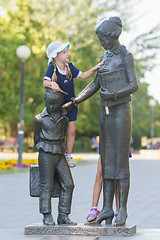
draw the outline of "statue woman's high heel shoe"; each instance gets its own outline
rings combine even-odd
[[[101,223],[104,219],[106,223],[106,225],[111,225],[112,224],[112,220],[114,216],[114,212],[113,209],[109,209],[107,210],[102,210],[99,215],[98,215],[96,219],[97,223],[101,224]]]
[[[127,217],[127,211],[122,208],[120,208],[118,214],[118,215],[115,221],[114,225],[116,226],[120,226],[125,225]]]

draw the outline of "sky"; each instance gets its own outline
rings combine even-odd
[[[141,15],[139,14],[144,14],[138,22],[137,27],[137,31],[139,31],[141,33],[145,32],[149,30],[153,27],[157,25],[159,23],[160,25],[160,1],[158,0],[141,0],[139,4],[135,7],[135,13]],[[145,73],[145,77],[144,81],[148,83],[149,84],[149,88],[148,89],[149,95],[153,96],[155,100],[157,100],[160,104],[160,53],[157,59],[158,66],[150,72]]]

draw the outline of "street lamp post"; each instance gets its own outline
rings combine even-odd
[[[16,55],[21,59],[21,80],[20,97],[20,127],[18,133],[18,163],[21,164],[22,164],[22,160],[23,146],[24,135],[23,126],[23,105],[24,105],[23,101],[24,97],[24,72],[25,60],[30,57],[31,52],[30,48],[24,45],[22,45],[18,47],[16,51]]]
[[[153,99],[152,98],[149,102],[149,103],[151,107],[151,127],[150,131],[151,143],[150,142],[151,149],[153,149],[153,145],[154,131],[154,108],[156,104],[156,101]]]

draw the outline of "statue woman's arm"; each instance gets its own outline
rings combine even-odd
[[[84,101],[96,93],[100,87],[99,76],[97,73],[93,81],[86,86],[85,89],[74,98],[70,99],[73,101],[70,101],[64,104],[63,104],[62,108],[63,106],[68,112],[68,108],[70,111],[70,108],[74,105],[76,105]]]
[[[75,101],[77,105],[78,104],[84,101],[96,93],[100,87],[99,78],[98,74],[97,73],[93,81],[88,84],[84,90],[75,97]]]
[[[135,72],[133,57],[134,56],[130,53],[126,55],[124,59],[125,66],[125,70],[128,83],[128,85],[124,88],[120,90],[115,93],[117,98],[119,98],[127,96],[138,90],[138,83],[137,78]]]

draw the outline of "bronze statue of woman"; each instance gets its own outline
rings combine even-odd
[[[100,224],[104,219],[107,224],[111,224],[114,216],[113,205],[113,200],[115,189],[115,179],[118,185],[119,205],[119,210],[115,225],[118,226],[125,224],[127,216],[127,203],[130,179],[129,168],[129,153],[131,134],[131,107],[130,103],[131,99],[130,95],[138,89],[138,84],[135,72],[133,58],[132,54],[127,50],[125,46],[121,45],[118,39],[122,31],[122,23],[120,17],[110,17],[109,19],[102,22],[96,29],[96,33],[102,46],[106,51],[102,56],[102,60],[105,60],[105,64],[101,66],[92,82],[71,102],[64,105],[65,108],[69,107],[73,104],[78,104],[90,97],[100,89],[101,102],[100,117],[100,127],[99,131],[100,137],[100,146],[103,181],[103,207],[95,222]]]

